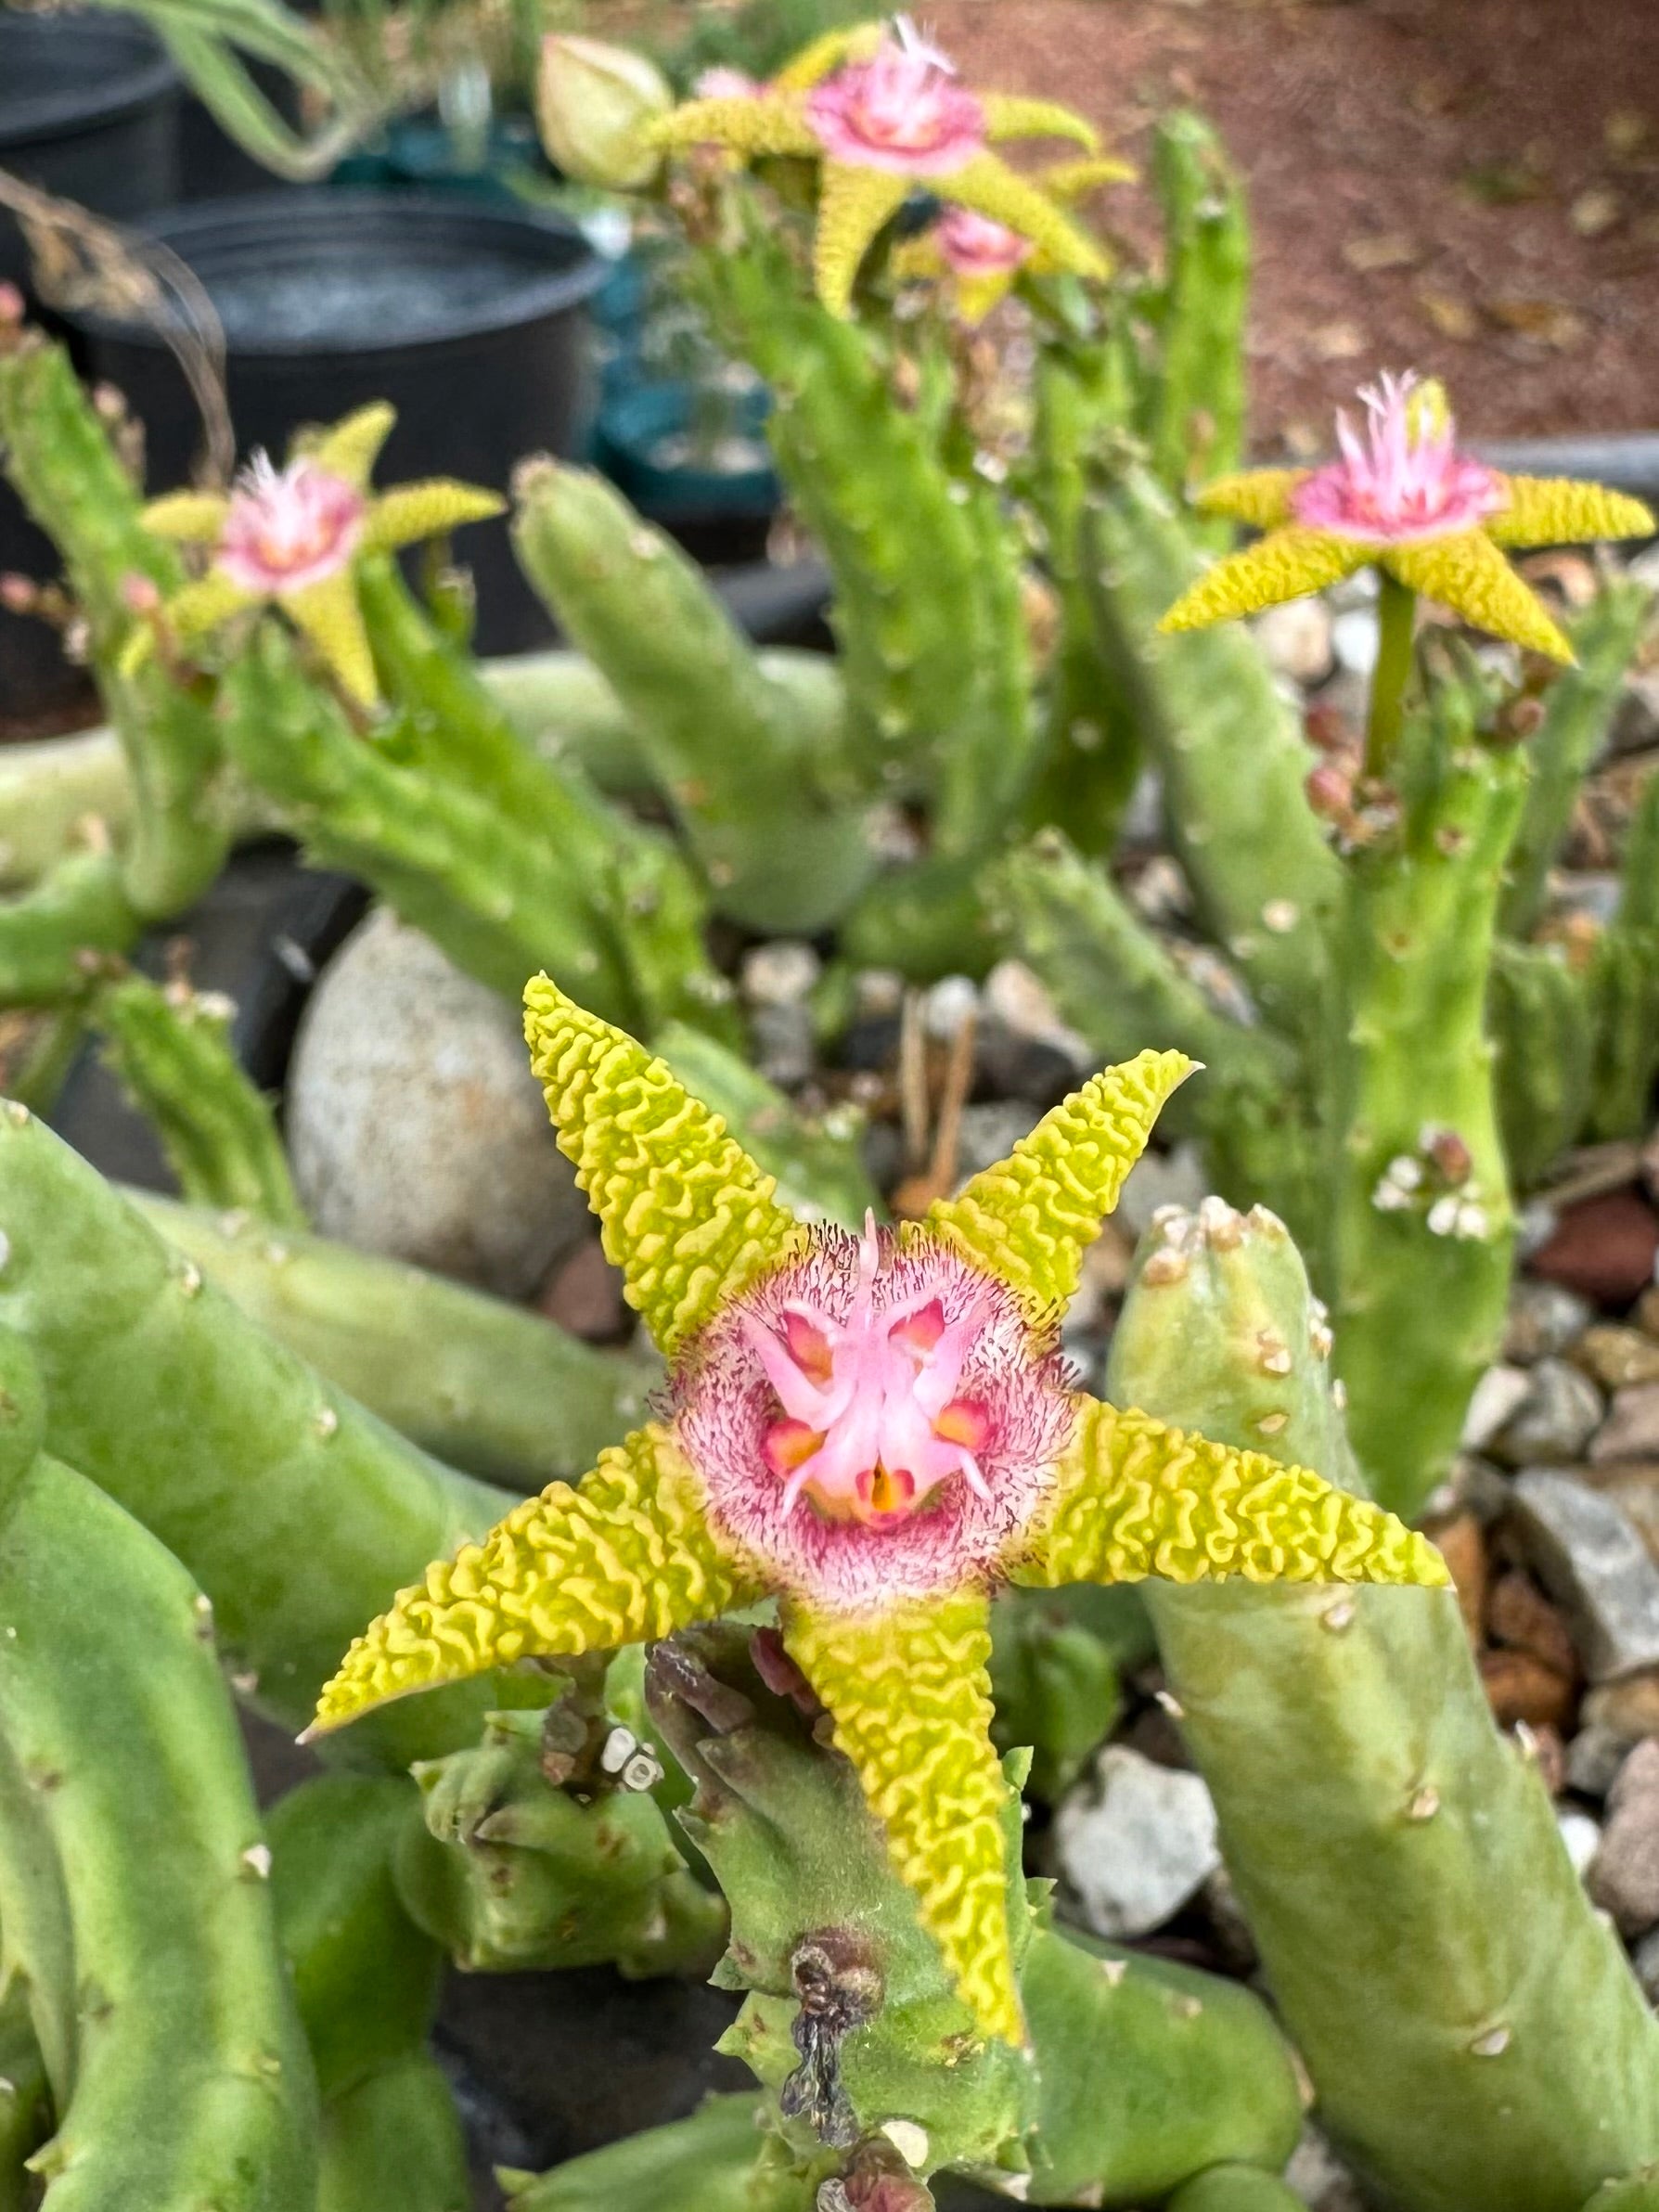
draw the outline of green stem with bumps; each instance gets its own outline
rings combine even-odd
[[[52,2087],[58,2130],[29,2163],[45,2182],[46,2212],[191,2212],[209,2203],[231,2212],[293,2212],[315,2189],[315,2081],[281,1964],[264,1871],[267,1865],[235,1719],[213,1651],[212,1613],[179,1563],[93,1485],[36,1447],[40,1402],[29,1351],[8,1331],[0,1340],[0,1404],[12,1409],[12,1433],[0,1440],[0,1900],[5,1910],[6,1979],[23,1982]]]
[[[398,1892],[417,1923],[466,1971],[495,1972],[562,1969],[613,1962],[630,1979],[670,1974],[703,1978],[721,1952],[727,1935],[726,1908],[688,1871],[652,1794],[604,1772],[594,1756],[611,1730],[599,1689],[587,1714],[578,1689],[567,1687],[549,1711],[491,1713],[477,1745],[415,1767],[425,1818],[401,1839],[397,1862]],[[573,1714],[571,1788],[548,1781],[545,1766],[551,1737]]]
[[[912,2123],[911,2163],[919,2178],[947,2167],[995,2180],[1032,2203],[1141,2205],[1222,2159],[1280,2166],[1299,2130],[1299,2098],[1289,2055],[1260,2002],[1241,1988],[1175,1965],[1064,1937],[1048,1926],[1042,1884],[1029,1895],[1010,1850],[1010,1918],[1032,2044],[1027,2054],[974,2038],[909,1897],[892,1871],[851,1768],[819,1743],[797,1707],[761,1682],[737,1630],[712,1628],[656,1648],[648,1664],[647,1694],[660,1730],[698,1787],[682,1824],[714,1868],[732,1908],[731,1945],[714,1979],[750,1993],[722,2049],[743,2059],[778,2099],[770,2122],[805,2172],[831,2148],[871,2138],[894,2113]],[[807,1965],[846,1960],[856,2026],[804,2068],[799,2000]]]
[[[1525,766],[1517,750],[1480,743],[1458,723],[1455,701],[1440,701],[1417,790],[1408,791],[1398,837],[1358,858],[1353,871],[1344,967],[1349,1030],[1337,1071],[1339,1144],[1332,1226],[1338,1368],[1348,1390],[1352,1437],[1379,1501],[1409,1519],[1448,1470],[1475,1381],[1496,1355],[1506,1305],[1515,1226],[1498,1122],[1485,1003],[1502,872],[1524,800]],[[1395,1201],[1395,1162],[1410,1163],[1415,1182]]]
[[[602,1450],[642,1420],[662,1369],[653,1355],[593,1348],[532,1311],[400,1262],[293,1229],[276,1233],[248,1212],[211,1212],[130,1189],[122,1193],[131,1206],[260,1328],[404,1435],[457,1468],[527,1495],[558,1479],[577,1481]]]
[[[1191,111],[1178,111],[1159,121],[1152,146],[1154,180],[1163,210],[1166,267],[1155,311],[1160,343],[1145,423],[1154,469],[1167,490],[1178,496],[1191,485],[1238,468],[1241,457],[1246,414],[1244,333],[1251,261],[1249,228],[1241,185],[1212,126]]]
[[[1304,1588],[1227,1584],[1186,1588],[1144,1585],[1186,1743],[1216,1801],[1223,1849],[1280,2012],[1314,2080],[1318,2119],[1380,2201],[1405,2212],[1574,2212],[1601,2178],[1625,2172],[1659,2153],[1659,2032],[1612,1931],[1593,1910],[1562,1845],[1537,1768],[1496,1729],[1451,1590]],[[1351,1468],[1329,1376],[1330,1334],[1290,1238],[1275,1219],[1207,1203],[1197,1215],[1169,1217],[1144,1241],[1112,1350],[1111,1395],[1240,1447],[1266,1448],[1347,1485]]]
[[[1570,626],[1575,664],[1557,675],[1545,697],[1543,720],[1526,746],[1532,772],[1523,817],[1512,852],[1500,914],[1500,926],[1508,935],[1524,938],[1536,926],[1545,907],[1549,873],[1568,827],[1582,782],[1602,748],[1627,672],[1641,638],[1653,603],[1651,593],[1628,578],[1607,579],[1590,605]]]
[[[1324,1049],[1330,1022],[1331,928],[1342,907],[1342,870],[1302,792],[1313,757],[1255,640],[1237,624],[1165,637],[1154,634],[1157,620],[1198,571],[1197,550],[1164,493],[1144,476],[1132,476],[1091,512],[1091,576],[1102,649],[1130,689],[1151,754],[1163,778],[1166,823],[1174,848],[1192,885],[1202,921],[1243,976],[1266,1021],[1316,1050]]]
[[[305,1217],[293,1186],[271,1104],[245,1075],[228,1038],[228,1012],[182,987],[162,987],[135,973],[101,987],[93,1012],[109,1061],[127,1093],[158,1130],[162,1149],[186,1199],[200,1204],[244,1209],[275,1228],[302,1228]]]
[[[21,896],[0,903],[0,1007],[51,1007],[86,995],[100,971],[133,948],[143,927],[122,889],[121,867],[114,855],[102,849],[67,853]]]
[[[817,931],[834,920],[856,895],[875,868],[859,791],[837,801],[830,793],[849,789],[848,765],[830,750],[807,751],[790,698],[773,685],[694,563],[598,477],[544,459],[520,470],[513,536],[521,566],[565,629],[611,682],[637,731],[659,784],[709,879],[716,906],[742,923],[772,931]]]
[[[354,1636],[431,1563],[495,1524],[500,1495],[442,1466],[384,1427],[256,1327],[161,1241],[91,1167],[22,1109],[0,1102],[0,1226],[8,1242],[0,1278],[0,1324],[19,1331],[36,1356],[49,1396],[48,1447],[82,1469],[173,1550],[212,1599],[233,1675],[254,1706],[293,1730],[307,1724],[318,1691]],[[515,1701],[505,1682],[488,1681],[398,1705],[354,1735],[354,1755],[397,1764],[471,1740],[482,1711]]]

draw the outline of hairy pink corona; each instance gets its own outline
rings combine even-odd
[[[1031,242],[1006,225],[970,209],[953,205],[943,211],[932,235],[946,265],[958,276],[971,277],[1006,275],[1021,267],[1035,250]]]
[[[1297,522],[1360,543],[1402,544],[1473,529],[1509,503],[1498,474],[1457,450],[1454,425],[1436,386],[1425,386],[1410,372],[1398,377],[1386,374],[1358,394],[1367,413],[1363,436],[1342,412],[1336,419],[1340,458],[1312,472],[1294,488],[1291,504]]]
[[[822,1228],[809,1251],[743,1292],[688,1352],[675,1381],[676,1431],[707,1491],[712,1518],[790,1587],[841,1606],[948,1589],[989,1574],[1034,1513],[1074,1418],[1065,1360],[1039,1340],[1007,1286],[917,1230],[900,1241],[869,1220],[862,1237]]]
[[[957,83],[954,68],[939,49],[919,35],[907,19],[902,16],[869,60],[848,63],[812,89],[806,102],[805,120],[834,161],[920,177],[945,175],[960,169],[985,148],[987,121],[981,101]]]
[[[367,500],[349,482],[302,457],[278,472],[264,455],[258,455],[233,490],[216,551],[217,566],[238,586],[261,597],[294,591],[333,576],[349,562],[360,541],[367,512]]]

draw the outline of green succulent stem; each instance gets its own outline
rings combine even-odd
[[[1378,649],[1370,688],[1364,752],[1364,773],[1374,781],[1385,782],[1392,773],[1400,743],[1407,694],[1414,665],[1417,593],[1382,567],[1378,568]]]
[[[1282,2016],[1314,2081],[1318,2119],[1379,2202],[1418,2212],[1573,2212],[1601,2179],[1627,2172],[1659,2154],[1659,2031],[1614,1935],[1591,1906],[1562,1845],[1537,1765],[1496,1729],[1453,1592],[1421,1588],[1354,1591],[1225,1584],[1187,1588],[1144,1585],[1186,1743],[1215,1798],[1225,1856]],[[1264,1446],[1346,1485],[1352,1467],[1331,1383],[1329,1331],[1283,1226],[1207,1202],[1197,1215],[1168,1216],[1143,1242],[1112,1351],[1112,1395],[1241,1446]]]
[[[1517,749],[1474,739],[1449,691],[1415,739],[1426,752],[1397,836],[1354,862],[1344,957],[1347,1034],[1337,1065],[1336,1201],[1331,1223],[1338,1368],[1347,1387],[1353,1440],[1378,1499],[1408,1519],[1447,1473],[1475,1381],[1495,1356],[1506,1307],[1515,1222],[1498,1124],[1485,1003],[1503,869],[1524,798],[1525,765]]]
[[[639,1422],[662,1370],[653,1354],[596,1349],[532,1311],[408,1265],[292,1228],[275,1229],[248,1210],[212,1211],[129,1189],[122,1196],[163,1239],[265,1332],[411,1441],[470,1473],[528,1495],[556,1479],[578,1480],[603,1448]]]
[[[432,1561],[489,1528],[499,1512],[499,1494],[443,1466],[394,1434],[244,1317],[71,1149],[17,1104],[0,1102],[0,1210],[10,1249],[0,1280],[0,1324],[18,1331],[33,1352],[48,1392],[47,1447],[80,1468],[174,1551],[212,1601],[229,1667],[250,1703],[293,1730],[311,1718],[317,1691],[355,1632]],[[510,1689],[490,1680],[392,1707],[354,1739],[354,1755],[395,1765],[472,1740],[482,1710],[513,1702]]]
[[[0,1910],[5,1911],[3,1982],[26,1989],[35,2043],[50,2083],[56,2131],[29,2159],[50,2212],[110,2212],[131,2205],[183,2212],[211,2202],[229,2212],[289,2212],[315,2189],[315,2081],[277,1946],[263,1841],[232,1707],[213,1645],[212,1612],[179,1563],[92,1483],[41,1449],[41,1383],[27,1344],[9,1331],[0,1333],[0,1607],[9,1634],[0,1640]]]
[[[98,989],[92,1016],[122,1086],[156,1127],[168,1161],[186,1198],[199,1204],[242,1209],[274,1228],[303,1228],[306,1217],[296,1195],[270,1101],[248,1080],[229,1040],[227,1013],[183,987],[160,986],[142,975],[130,974]]]

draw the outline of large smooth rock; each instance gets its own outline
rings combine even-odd
[[[517,1009],[458,970],[424,936],[380,909],[358,928],[328,968],[311,998],[298,1038],[288,1089],[286,1127],[296,1183],[318,1229],[363,1249],[413,1262],[513,1298],[526,1295],[589,1230],[590,1217],[571,1167],[557,1149],[539,1087],[530,1072]]]

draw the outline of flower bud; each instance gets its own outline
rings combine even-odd
[[[614,190],[637,189],[651,183],[659,169],[662,156],[643,141],[644,127],[674,107],[674,96],[666,78],[649,58],[626,48],[577,35],[551,34],[543,40],[537,90],[537,118],[544,145],[556,164],[574,181]]]

